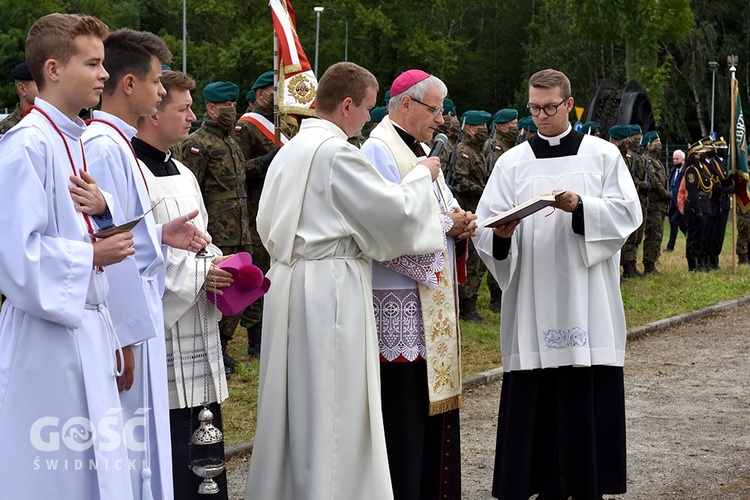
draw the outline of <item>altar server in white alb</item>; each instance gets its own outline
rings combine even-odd
[[[443,234],[438,218],[434,216],[437,201],[432,193],[432,181],[440,170],[436,157],[415,167],[399,184],[386,181],[347,139],[359,134],[376,102],[378,82],[370,72],[350,62],[333,64],[320,79],[316,97],[317,118],[303,120],[299,133],[277,154],[269,168],[259,204],[257,229],[273,261],[268,276],[272,283],[264,304],[257,430],[245,499],[282,500],[392,500],[381,407],[377,339],[373,308],[369,258],[388,260],[404,254],[427,254],[443,249]]]
[[[170,248],[167,257],[165,289],[162,299],[166,340],[174,493],[176,499],[186,500],[207,498],[197,492],[202,479],[193,473],[189,466],[189,461],[205,457],[212,452],[224,459],[223,442],[211,447],[190,445],[190,434],[199,426],[198,415],[206,400],[214,417],[213,424],[222,430],[220,404],[228,395],[218,328],[218,312],[213,302],[207,299],[205,292],[228,287],[232,281],[232,274],[214,265],[225,259],[218,247],[210,243],[205,251],[212,257],[208,260],[200,258],[186,250]],[[163,199],[153,211],[156,223],[167,222],[184,213],[199,209],[199,214],[191,221],[207,235],[208,216],[197,180],[190,170],[172,157],[171,147],[188,136],[191,124],[196,118],[191,109],[192,99],[190,92],[195,86],[194,80],[182,73],[170,70],[163,72],[161,82],[167,92],[158,106],[156,114],[140,118],[137,123],[138,135],[131,140],[146,177],[152,205]],[[215,500],[227,500],[226,474],[222,473],[216,480],[221,491],[211,496]]]
[[[568,78],[560,72],[547,69],[534,74],[530,80],[528,106],[539,134],[499,157],[478,207],[480,225],[474,240],[482,258],[503,289],[501,323],[504,376],[500,403],[493,496],[503,499],[526,499],[538,492],[540,500],[569,498],[597,499],[602,495],[626,492],[626,451],[623,370],[625,353],[626,325],[619,285],[619,251],[629,234],[641,224],[641,211],[635,187],[617,147],[601,139],[573,131],[567,119],[574,103]],[[547,192],[557,194],[553,207],[495,229],[482,228],[481,221]]]
[[[128,447],[135,464],[131,473],[136,497],[163,499],[173,498],[165,339],[161,297],[164,287],[166,245],[198,252],[208,243],[188,219],[196,217],[198,211],[194,210],[162,225],[157,225],[150,211],[133,230],[135,255],[113,268],[110,278],[111,287],[108,297],[114,323],[123,345],[127,345],[131,361],[135,361],[135,377],[123,382],[121,398],[125,416],[143,423],[136,427],[134,438],[137,444]],[[123,28],[112,33],[104,40],[105,56],[104,66],[110,74],[103,93],[101,111],[96,111],[83,137],[92,173],[103,188],[115,197],[113,215],[118,222],[137,218],[150,210],[149,188],[130,141],[136,132],[135,125],[139,117],[154,114],[165,92],[160,82],[162,62],[171,60],[171,55],[164,42],[154,34]],[[145,335],[149,340],[135,346]]]
[[[98,19],[87,16],[53,14],[40,18],[30,29],[26,43],[26,58],[40,92],[28,114],[0,142],[0,225],[4,234],[0,252],[0,290],[7,298],[0,315],[0,497],[11,499],[133,499],[125,440],[128,427],[121,414],[115,375],[122,369],[122,355],[106,304],[109,266],[133,254],[131,232],[92,241],[91,234],[111,223],[108,204],[88,171],[81,136],[85,128],[77,113],[98,103],[107,74],[102,65],[104,54],[102,41],[109,29]]]

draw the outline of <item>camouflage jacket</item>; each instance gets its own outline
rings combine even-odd
[[[649,210],[667,212],[669,207],[669,202],[672,196],[666,187],[667,180],[666,176],[667,174],[663,164],[659,159],[657,154],[651,152],[649,160],[650,189],[649,194]]]
[[[516,145],[516,139],[509,133],[504,133],[496,129],[492,132],[495,134],[486,140],[482,147],[482,155],[487,159],[488,165],[488,171],[491,171],[498,158],[503,154]]]
[[[10,130],[14,126],[20,122],[24,114],[24,110],[22,110],[20,104],[17,104],[13,112],[0,122],[0,137]]]
[[[206,114],[200,128],[175,148],[176,155],[195,175],[200,186],[209,217],[208,229],[216,245],[220,247],[239,246],[249,246],[251,242],[250,223],[245,182],[247,164],[240,147],[231,135],[217,126],[215,121]]]
[[[465,135],[456,147],[455,176],[456,182],[459,187],[458,197],[464,210],[468,210],[475,211],[479,200],[486,184],[488,176],[487,162],[481,151],[481,145],[467,135]]]

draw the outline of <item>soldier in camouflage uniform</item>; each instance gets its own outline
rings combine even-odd
[[[441,161],[441,167],[446,174],[451,153],[456,144],[460,127],[460,123],[456,115],[456,109],[452,100],[446,97],[443,102],[443,123],[438,126],[435,131],[435,135],[442,133],[446,135],[447,141],[445,145],[438,155]],[[434,145],[434,141],[428,143],[431,149]]]
[[[524,142],[535,135],[536,135],[537,131],[537,127],[533,120],[532,116],[528,115],[518,119],[518,130],[519,128],[517,144]]]
[[[616,125],[609,128],[610,140],[617,145],[626,163],[630,169],[633,180],[638,192],[644,222],[647,218],[648,198],[650,183],[646,175],[646,164],[644,156],[635,151],[641,137],[641,128],[637,125]],[[636,267],[637,249],[643,239],[645,226],[643,222],[640,227],[628,238],[621,251],[621,257],[623,268],[623,279],[642,276]]]
[[[467,211],[475,212],[488,178],[487,161],[481,152],[482,146],[487,137],[487,122],[491,119],[491,115],[485,111],[472,110],[464,113],[462,119],[465,123],[464,134],[460,143],[456,146],[455,177],[458,188],[457,197],[462,208]],[[483,322],[485,320],[476,309],[478,290],[485,271],[477,252],[473,249],[469,251],[466,266],[467,278],[465,283],[459,286],[459,300],[460,318],[469,321]]]
[[[19,98],[19,102],[12,113],[0,122],[0,138],[21,120],[25,112],[34,102],[35,97],[38,95],[38,89],[25,61],[18,65],[11,71],[11,75],[14,79],[17,94]]]
[[[488,177],[499,157],[517,144],[518,138],[518,113],[516,109],[504,108],[495,113],[492,120],[493,128],[489,137],[482,147],[482,154],[487,159]],[[496,312],[500,312],[502,299],[502,291],[499,285],[491,273],[487,273],[487,282],[490,293],[490,309]]]
[[[595,121],[591,121],[583,124],[580,132],[586,135],[591,135],[596,137],[600,137],[601,133],[601,124]]]
[[[493,115],[492,120],[492,130],[489,137],[482,147],[482,153],[488,162],[488,171],[490,172],[501,155],[516,145],[518,136],[518,112],[514,109],[505,108],[500,110]]]
[[[38,94],[38,89],[25,61],[18,65],[11,71],[11,75],[15,82],[16,91],[19,98],[19,102],[12,113],[0,122],[0,138],[21,120],[27,108],[33,104],[35,98]],[[4,295],[0,295],[0,308],[4,299]]]
[[[216,245],[227,255],[243,252],[253,252],[245,184],[247,164],[239,145],[232,136],[236,119],[236,100],[239,94],[239,88],[231,82],[212,82],[203,89],[206,109],[201,126],[176,148],[178,157],[195,175],[201,188],[209,219],[208,229]],[[226,370],[231,373],[237,362],[226,353],[227,343],[232,339],[242,315],[229,317],[225,316],[218,322]]]
[[[648,207],[644,233],[643,256],[644,274],[657,273],[655,265],[660,255],[664,229],[664,221],[672,196],[667,187],[667,172],[659,158],[662,148],[661,140],[655,130],[642,135],[641,145],[647,148],[649,155],[648,165],[651,185],[648,195]]]
[[[256,221],[258,206],[267,168],[278,149],[274,144],[275,134],[273,110],[274,102],[274,71],[268,71],[258,77],[247,96],[249,103],[252,99],[254,105],[236,123],[233,136],[239,145],[248,164],[245,180],[250,231],[252,239],[252,261],[265,273],[270,269],[270,258],[259,237],[256,227]],[[247,329],[248,341],[248,356],[258,358],[260,354],[262,323],[263,300],[261,299],[247,307],[240,324]],[[280,127],[282,144],[291,138],[288,122],[282,122]]]

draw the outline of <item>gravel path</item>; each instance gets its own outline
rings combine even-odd
[[[684,323],[672,320],[676,325],[656,333],[642,335],[628,344],[625,367],[626,406],[628,431],[628,493],[610,498],[625,499],[750,499],[750,305],[721,311],[713,316]],[[464,391],[462,414],[462,467],[463,499],[468,500],[491,499],[490,492],[494,455],[500,383],[496,380],[487,385]],[[230,499],[242,498],[249,458],[237,458],[229,462]]]

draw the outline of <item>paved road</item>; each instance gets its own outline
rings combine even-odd
[[[628,434],[628,493],[614,498],[623,499],[750,499],[750,305],[737,308],[718,308],[719,312],[711,317],[685,322],[685,318],[675,318],[659,324],[668,328],[655,333],[644,333],[655,328],[641,329],[639,339],[629,341],[625,373]],[[493,466],[500,382],[493,382],[485,386],[465,391],[462,413],[462,476],[464,500],[491,499],[490,486]],[[230,498],[235,499],[243,496],[248,458],[230,460]]]

